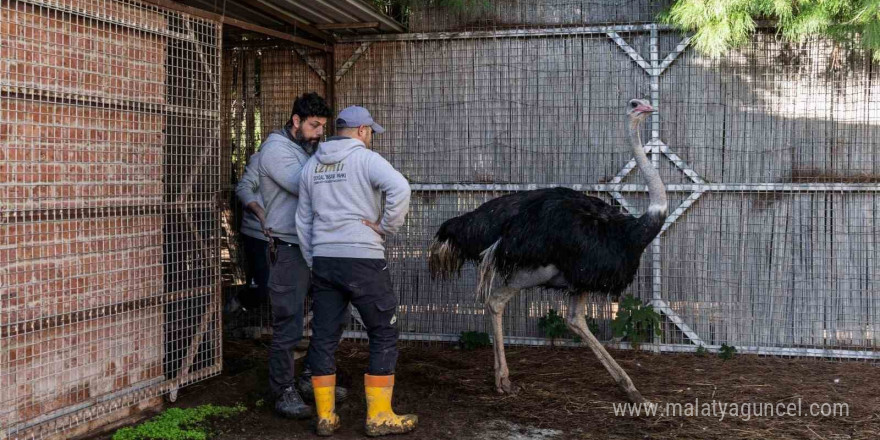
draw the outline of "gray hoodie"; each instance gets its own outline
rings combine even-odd
[[[303,166],[309,159],[309,154],[299,145],[293,141],[287,129],[273,131],[263,143],[260,148],[259,173],[259,190],[265,204],[266,229],[271,229],[272,236],[289,243],[299,244],[295,222],[295,218],[299,199],[299,185]]]
[[[408,181],[380,155],[367,149],[360,140],[344,137],[334,137],[320,144],[316,153],[307,163],[302,173],[296,221],[301,250],[310,268],[313,256],[378,259],[385,258],[384,238],[360,221],[364,219],[375,222],[381,218],[380,228],[387,237],[396,233],[404,222],[410,204],[410,189]],[[383,192],[385,196],[384,212],[381,205]]]
[[[246,206],[252,202],[256,202],[265,209],[265,205],[262,198],[259,188],[259,151],[251,156],[244,173],[236,187],[236,194],[244,207],[241,228],[241,233],[250,237],[266,241],[269,239],[263,233],[258,217]]]

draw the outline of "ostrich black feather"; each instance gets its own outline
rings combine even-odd
[[[618,294],[630,284],[638,269],[641,255],[661,229],[666,215],[660,212],[650,212],[640,217],[625,214],[601,200],[570,189],[560,187],[518,193],[491,200],[473,211],[445,222],[436,235],[430,262],[432,275],[448,276],[457,271],[465,261],[480,261],[482,252],[498,241],[492,256],[496,274],[506,279],[519,271],[532,270],[550,265],[556,266],[562,274],[570,291]]]

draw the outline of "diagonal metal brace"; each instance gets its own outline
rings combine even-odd
[[[655,147],[652,151],[661,153],[667,157],[679,170],[695,183],[700,184],[705,184],[704,180],[688,163],[675,153],[671,151],[667,145],[660,140],[653,140],[648,144]]]
[[[655,74],[659,76],[682,54],[689,44],[692,38],[691,35],[687,37],[683,38],[673,51],[668,54],[665,58],[659,65],[660,66],[655,66]]]
[[[682,319],[669,305],[664,299],[655,299],[651,301],[651,303],[655,310],[667,316],[671,322],[683,332],[695,345],[700,346],[705,345],[705,343],[696,332],[691,329]]]
[[[654,75],[654,68],[634,49],[621,37],[615,32],[607,32],[607,36],[613,40],[618,46],[646,72],[650,75]]]
[[[637,163],[634,157],[618,172],[618,174],[608,183],[613,184],[617,184],[621,183],[628,175],[633,170],[637,167]],[[650,142],[644,146],[645,152],[650,154],[653,150],[653,147]]]
[[[318,65],[314,60],[310,58],[306,52],[302,47],[294,46],[293,49],[307,64],[325,83],[327,81],[327,77],[326,73],[323,68]]]
[[[349,58],[337,71],[335,75],[335,82],[338,83],[348,70],[350,70],[360,57],[369,49],[373,42],[363,42],[360,46]]]
[[[684,214],[705,192],[704,190],[698,190],[693,193],[678,206],[666,219],[658,235],[658,236],[662,234]]]

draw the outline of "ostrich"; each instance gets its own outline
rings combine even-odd
[[[478,295],[486,297],[486,306],[492,318],[495,356],[495,385],[499,393],[513,393],[503,346],[502,315],[508,301],[523,289],[540,286],[566,291],[569,295],[567,326],[587,344],[630,400],[637,403],[646,402],[627,375],[589,330],[585,320],[585,304],[590,293],[619,295],[632,281],[637,271],[642,253],[660,231],[667,214],[668,206],[664,183],[647,158],[639,136],[641,124],[654,110],[648,100],[634,99],[627,103],[626,135],[638,165],[647,180],[651,204],[640,218],[625,214],[599,199],[562,187],[520,192],[490,200],[471,212],[448,220],[441,225],[430,248],[429,263],[432,277],[447,278],[459,273],[465,261],[479,262]]]

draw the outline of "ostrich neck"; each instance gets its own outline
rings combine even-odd
[[[640,129],[641,124],[634,121],[628,125],[626,132],[627,138],[632,148],[635,159],[639,168],[642,172],[646,179],[649,191],[650,203],[647,213],[660,214],[665,217],[668,211],[668,204],[666,190],[658,172],[654,167],[647,157],[641,140]]]

